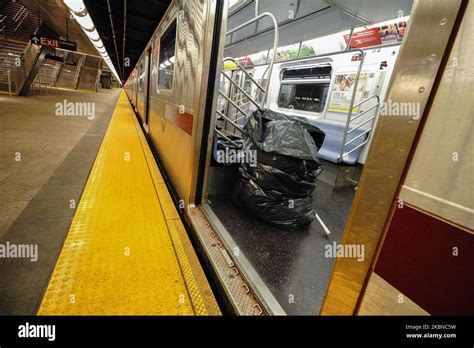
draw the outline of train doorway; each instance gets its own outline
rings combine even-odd
[[[152,59],[151,52],[152,54],[151,47],[147,50],[146,56],[147,68],[146,67],[147,71],[146,102],[146,107],[144,125],[143,123],[144,128],[148,133],[149,131],[149,125],[150,103],[150,98],[151,92],[150,94],[152,76],[151,71],[151,66]]]
[[[359,2],[360,7],[341,1],[316,2],[303,0],[298,2],[234,1],[228,9],[226,36],[221,42],[222,62],[215,98],[215,117],[212,123],[201,209],[231,254],[232,261],[240,267],[269,314],[324,314],[324,304],[335,277],[336,259],[354,269],[353,293],[359,291],[370,263],[403,167],[413,138],[432,86],[417,86],[412,99],[399,91],[415,88],[415,84],[401,85],[407,73],[418,76],[416,72],[399,68],[407,61],[430,65],[419,81],[434,81],[452,27],[440,28],[440,21],[424,16],[426,8],[440,2],[382,1],[375,10],[368,0]],[[443,39],[435,44],[438,53],[429,53],[419,34],[424,20],[429,20],[433,33],[439,31]],[[391,108],[397,104],[408,103],[413,107],[405,116]],[[443,4],[441,11],[455,17],[457,4]]]

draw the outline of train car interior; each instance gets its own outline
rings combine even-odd
[[[308,0],[286,1],[260,1],[230,0],[228,6],[225,37],[222,41],[222,57],[218,91],[215,97],[216,116],[213,122],[213,140],[202,207],[229,248],[239,255],[240,265],[274,313],[313,314],[320,311],[335,262],[334,258],[325,257],[325,246],[329,243],[340,243],[377,122],[377,116],[387,104],[385,97],[410,18],[412,1],[339,1]],[[295,135],[290,145],[277,137],[293,130]],[[316,157],[305,152],[308,143],[318,148]],[[303,166],[304,175],[298,172],[298,166]],[[309,132],[302,132],[300,126]]]

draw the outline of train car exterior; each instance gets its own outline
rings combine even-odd
[[[157,151],[164,167],[171,178],[174,186],[183,202],[187,205],[192,202],[200,151],[203,113],[209,75],[209,63],[214,32],[216,1],[176,1],[172,2],[139,60],[132,77],[133,86],[129,96]]]

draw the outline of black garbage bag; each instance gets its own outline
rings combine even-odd
[[[312,207],[313,199],[312,195],[298,198],[286,197],[275,192],[262,190],[252,179],[248,180],[242,178],[238,181],[234,190],[233,199],[236,204],[243,208],[256,217],[271,225],[288,230],[296,230],[303,229],[312,223],[314,217],[314,211]]]
[[[316,186],[313,181],[307,181],[300,177],[298,174],[286,173],[276,168],[266,165],[257,162],[255,168],[246,163],[240,167],[240,173],[242,177],[248,180],[252,180],[264,191],[273,191],[285,196],[292,197],[305,197],[312,194]]]
[[[318,161],[318,157],[317,152],[322,145],[325,137],[325,133],[317,127],[300,118],[290,117],[284,114],[275,112],[267,109],[262,110],[258,109],[252,113],[246,121],[244,128],[248,135],[259,150],[266,152],[288,156],[300,159]]]
[[[318,128],[301,119],[274,112],[270,110],[256,110],[246,121],[244,128],[249,137],[244,144],[245,151],[257,151],[257,161],[253,163],[242,163],[239,169],[240,177],[233,192],[233,199],[236,204],[258,218],[274,226],[289,230],[297,230],[306,227],[313,221],[315,213],[312,207],[314,190],[316,186],[314,181],[321,171],[321,167],[318,158],[317,152],[322,145],[326,134]]]
[[[322,170],[319,162],[299,159],[287,156],[282,155],[278,155],[261,151],[257,151],[257,159],[259,163],[278,169],[286,173],[298,175],[301,179],[309,181],[314,181],[321,172]]]

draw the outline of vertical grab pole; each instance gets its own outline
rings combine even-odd
[[[265,12],[261,14],[238,26],[229,31],[225,34],[226,36],[230,35],[244,27],[245,27],[259,20],[264,17],[269,17],[272,21],[275,30],[273,46],[273,55],[271,60],[269,64],[268,73],[268,77],[266,86],[262,102],[262,107],[265,106],[266,100],[267,102],[268,89],[270,82],[272,72],[279,40],[279,36],[278,23],[274,15],[268,12]]]
[[[348,38],[348,42],[346,46],[346,51],[350,50],[351,46],[351,42],[353,35],[354,31],[354,27],[355,26],[351,27],[350,33]]]
[[[358,49],[357,51],[359,51],[361,55],[361,58],[357,73],[356,80],[354,84],[354,87],[353,92],[351,98],[348,116],[346,122],[343,138],[342,140],[338,162],[342,162],[343,160],[343,154],[347,138],[347,134],[349,126],[352,116],[352,111],[354,104],[358,86],[360,74],[361,72],[365,57],[364,53],[362,49]]]

